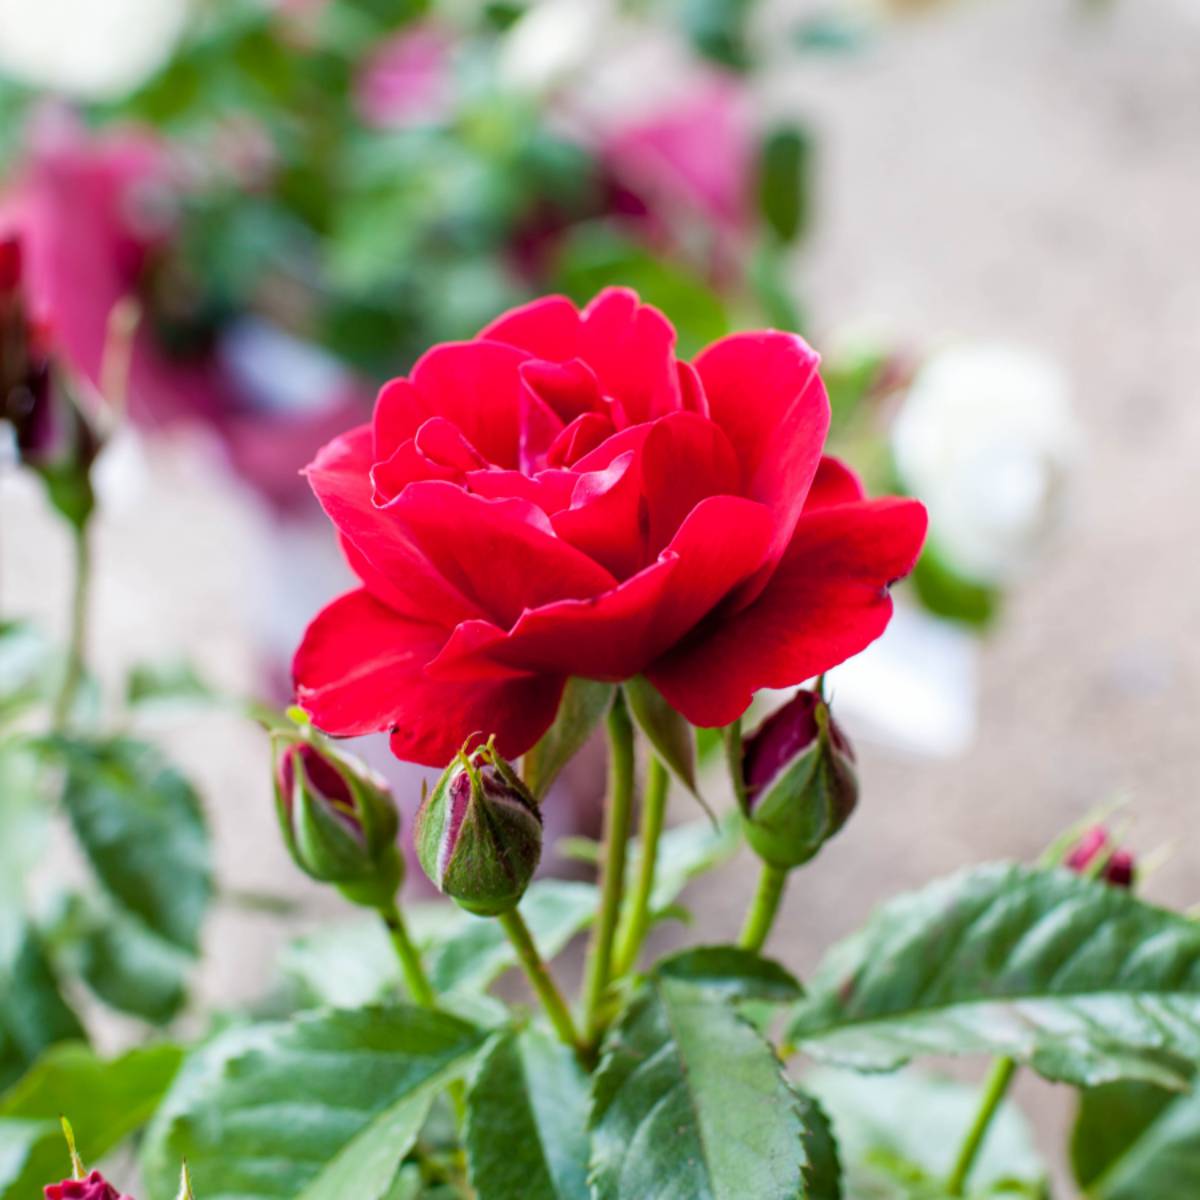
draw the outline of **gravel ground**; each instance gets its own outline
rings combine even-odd
[[[805,61],[772,83],[773,103],[806,114],[822,135],[818,237],[796,266],[825,331],[868,321],[926,346],[956,334],[1023,340],[1057,357],[1070,371],[1087,448],[1075,480],[1070,524],[1057,550],[1020,589],[982,653],[979,740],[964,757],[931,763],[863,746],[864,805],[850,827],[792,887],[774,947],[797,968],[810,968],[824,944],[859,923],[878,900],[970,861],[999,856],[1029,857],[1089,807],[1121,793],[1134,798],[1134,844],[1144,851],[1173,840],[1177,852],[1146,888],[1154,897],[1183,907],[1200,902],[1196,716],[1200,708],[1200,415],[1193,362],[1200,333],[1200,8],[1191,0],[1129,0],[1092,19],[1064,0],[980,0],[902,26],[861,56]],[[101,668],[184,649],[229,687],[248,687],[260,675],[254,651],[275,598],[289,597],[292,622],[338,585],[326,538],[281,537],[194,447],[163,446],[124,483],[102,520],[93,644]],[[228,888],[284,891],[317,912],[315,899],[282,858],[266,793],[265,749],[255,732],[222,715],[163,724],[162,733],[206,788]],[[10,477],[0,481],[0,605],[61,623],[67,546],[31,489]],[[280,932],[276,918],[223,909],[210,926],[204,994],[225,1003],[258,992]],[[750,887],[750,868],[693,898],[723,932],[733,932]],[[1035,1082],[1023,1087],[1049,1146],[1067,1111],[1063,1093]]]

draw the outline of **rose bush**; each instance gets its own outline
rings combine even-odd
[[[500,317],[471,342],[438,345],[379,393],[373,420],[327,444],[306,472],[362,585],[327,606],[310,625],[293,663],[298,699],[320,729],[343,737],[388,729],[398,757],[440,767],[475,730],[496,734],[499,751],[513,757],[532,747],[553,721],[565,683],[572,676],[617,682],[643,674],[676,710],[696,726],[722,726],[741,716],[758,688],[796,685],[860,651],[883,631],[892,610],[888,586],[911,569],[925,533],[925,509],[908,499],[868,500],[853,472],[823,452],[830,411],[815,352],[798,336],[774,331],[738,334],[719,340],[689,364],[675,358],[675,332],[665,317],[626,289],[608,289],[581,311],[561,296],[540,300]]]

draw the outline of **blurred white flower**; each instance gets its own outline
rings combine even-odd
[[[128,92],[165,62],[182,31],[188,15],[188,0],[0,0],[0,71],[26,84],[80,98],[110,98]]]
[[[1079,438],[1070,410],[1068,380],[1056,364],[1027,349],[985,343],[955,345],[932,356],[917,373],[891,431],[895,465],[905,486],[928,505],[931,543],[954,570],[983,584],[1003,584],[1027,566],[1061,514],[1065,482]]]
[[[586,65],[604,36],[604,27],[612,18],[609,4],[604,0],[543,0],[531,6],[506,34],[500,56],[499,67],[501,78],[507,85],[521,90],[540,91],[551,88],[567,80]]]

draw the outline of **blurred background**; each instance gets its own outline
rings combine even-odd
[[[94,594],[87,649],[99,696],[124,696],[137,666],[235,696],[287,703],[289,656],[308,617],[348,582],[329,528],[296,473],[319,444],[368,413],[375,388],[435,341],[469,336],[505,307],[550,290],[585,300],[606,283],[630,284],[672,316],[687,354],[733,327],[797,328],[822,352],[835,413],[835,447],[879,490],[910,490],[931,507],[931,544],[884,640],[832,678],[833,701],[860,749],[865,795],[857,818],[792,885],[773,947],[802,972],[882,899],[973,860],[1034,857],[1067,825],[1116,800],[1137,853],[1162,860],[1143,890],[1179,908],[1200,903],[1196,715],[1200,708],[1200,415],[1193,364],[1200,328],[1200,6],[1193,0],[827,0],[568,0],[414,3],[375,0],[0,0],[0,237],[18,235],[28,303],[74,374],[102,390],[114,358],[128,358],[117,425],[98,462]],[[214,832],[219,892],[192,1003],[221,1008],[258,999],[293,928],[334,910],[289,864],[275,830],[265,737],[228,705],[126,705],[115,719],[148,733],[197,784]],[[70,537],[12,445],[0,453],[0,617],[29,618],[58,638],[67,626]],[[748,867],[710,879],[689,901],[722,935],[735,932],[754,878]],[[589,832],[600,787],[586,772],[556,795],[561,832]],[[419,777],[371,745],[360,747],[415,807]],[[1063,1106],[1044,1083],[1025,1096],[1054,1122]],[[66,841],[54,850],[56,886],[79,868]],[[45,878],[28,884],[34,912],[51,904]]]

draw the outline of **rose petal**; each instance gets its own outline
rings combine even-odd
[[[688,631],[761,564],[771,537],[771,516],[763,505],[737,497],[722,496],[706,499],[690,514],[669,546],[655,563],[607,593],[585,600],[554,603],[525,613],[507,635],[502,628],[477,621],[460,624],[429,672],[438,678],[469,679],[471,662],[485,658],[524,670],[540,671],[554,663],[554,669],[589,678],[619,680],[638,674]]]
[[[385,511],[395,518],[438,571],[485,614],[507,627],[526,609],[563,599],[590,597],[612,588],[616,581],[612,575],[592,559],[555,535],[546,513],[525,499],[490,500],[443,481],[412,483]]]
[[[373,461],[382,462],[392,457],[401,446],[413,439],[418,428],[431,414],[420,393],[408,379],[400,378],[385,383],[377,395],[372,421],[373,437]]]
[[[371,427],[363,425],[327,444],[305,472],[316,496],[337,529],[351,567],[374,595],[397,611],[420,619],[436,613],[448,628],[467,618],[481,615],[481,609],[439,573],[433,562],[416,544],[388,508],[378,508],[372,501],[371,467],[373,436]]]
[[[860,502],[866,498],[865,490],[857,474],[842,461],[826,454],[821,459],[811,487],[805,500],[804,511],[809,512],[836,505]]]
[[[565,362],[579,355],[581,318],[575,305],[564,296],[553,294],[509,311],[484,328],[478,336],[482,339],[504,343],[524,350],[540,359],[556,362]]]
[[[620,401],[630,422],[638,423],[678,410],[682,402],[674,351],[676,336],[674,328],[659,310],[641,303],[636,293],[624,288],[604,289],[584,310],[581,357],[592,366],[606,392]]]
[[[655,560],[696,505],[708,496],[735,493],[739,484],[739,468],[729,441],[716,425],[695,414],[678,412],[608,440],[601,449],[576,464],[581,476],[568,509],[554,515],[553,524],[558,534],[603,564],[619,578],[626,578]],[[630,446],[601,468],[605,455],[623,444]],[[582,468],[594,462],[595,468],[585,472]]]
[[[735,334],[708,346],[695,361],[713,419],[721,426],[731,441],[744,472],[744,494],[769,505],[777,515],[771,556],[778,559],[788,544],[818,466],[830,419],[829,403],[818,372],[819,356],[798,336],[771,331]]]
[[[377,508],[388,504],[411,482],[434,479],[461,481],[467,471],[477,470],[487,465],[452,423],[441,417],[433,417],[423,422],[412,439],[400,445],[386,461],[376,462],[369,472],[373,487],[372,499]]]
[[[580,357],[595,373],[605,393],[621,402],[629,421],[636,424],[681,408],[681,391],[674,352],[675,330],[660,311],[642,303],[630,289],[610,288],[601,292],[581,314],[562,296],[547,297],[502,316],[483,330],[480,337],[516,346],[542,359],[562,363]]]
[[[486,460],[501,467],[517,467],[523,388],[519,368],[529,357],[528,353],[498,342],[476,341],[437,345],[418,360],[409,377],[428,415],[443,417],[454,424]]]
[[[441,648],[446,632],[432,625],[403,618],[373,599],[364,589],[340,597],[320,612],[309,627],[294,660],[297,700],[318,727],[335,736],[355,736],[390,729],[392,749],[400,758],[436,767],[444,766],[472,733],[496,734],[498,747],[505,756],[515,757],[531,747],[552,723],[564,684],[563,678],[509,673],[479,679],[468,687],[429,680],[422,668]]]
[[[694,724],[704,726],[726,725],[744,712],[757,689],[790,687],[829,669],[865,648],[883,632],[893,611],[888,585],[912,569],[924,538],[927,518],[923,506],[914,501],[893,498],[821,509],[801,519],[785,555],[762,594],[750,607],[702,626],[645,672],[648,678],[678,711]]]
[[[547,469],[530,476],[518,471],[509,471],[492,468],[484,471],[469,472],[466,477],[467,486],[474,494],[493,499],[520,498],[536,505],[546,514],[552,514],[568,506],[578,476],[574,471]]]

